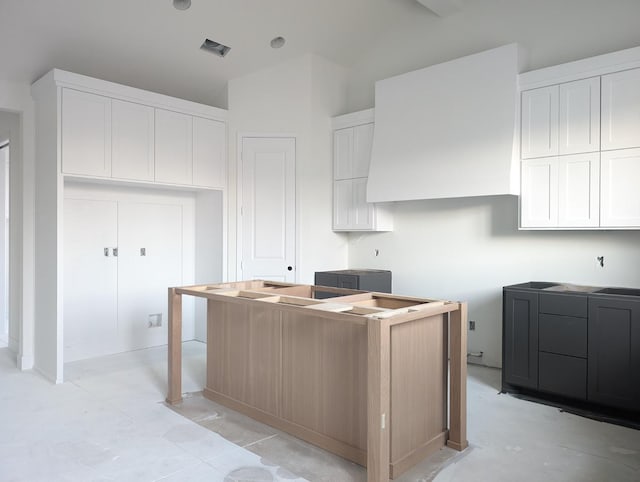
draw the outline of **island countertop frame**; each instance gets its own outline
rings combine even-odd
[[[206,397],[367,467],[368,482],[381,481],[396,477],[445,444],[457,450],[466,449],[466,403],[467,303],[259,280],[169,288],[168,365],[168,404],[182,402],[182,295],[207,298],[207,386],[203,389]],[[319,300],[314,298],[315,289],[324,292],[334,292],[338,297]]]

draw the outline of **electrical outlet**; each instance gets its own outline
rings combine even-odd
[[[162,326],[162,313],[158,313],[154,314],[149,314],[148,317],[148,326],[149,328],[160,327]]]
[[[469,323],[469,331],[475,331],[476,327],[476,321],[472,320],[470,320]]]

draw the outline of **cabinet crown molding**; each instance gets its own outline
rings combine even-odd
[[[572,81],[640,67],[640,46],[618,51],[534,70],[519,74],[519,90],[529,90]]]
[[[177,112],[209,118],[216,120],[224,121],[228,120],[228,111],[220,108],[194,102],[170,96],[91,77],[58,69],[53,69],[32,84],[32,95],[36,100],[46,93],[57,87],[64,87],[131,102],[142,103],[149,106],[170,110]]]

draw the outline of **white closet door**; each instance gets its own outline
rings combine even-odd
[[[118,260],[113,255],[113,248],[117,247],[117,229],[118,209],[116,201],[76,199],[67,198],[64,202],[64,340],[64,362],[118,352],[117,294]],[[107,248],[108,256],[104,255]]]
[[[166,344],[167,338],[167,287],[182,285],[182,247],[183,218],[182,207],[178,205],[155,203],[129,202],[120,201],[119,206],[118,238],[119,244],[118,310],[119,330],[122,351]],[[161,326],[149,326],[160,320]]]

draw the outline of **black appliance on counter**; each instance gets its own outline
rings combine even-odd
[[[365,269],[349,269],[347,270],[323,271],[315,272],[315,285],[358,290],[379,292],[386,293],[391,293],[392,283],[392,276],[391,271],[387,270]],[[339,296],[333,293],[327,292],[316,291],[316,298],[323,299]]]

